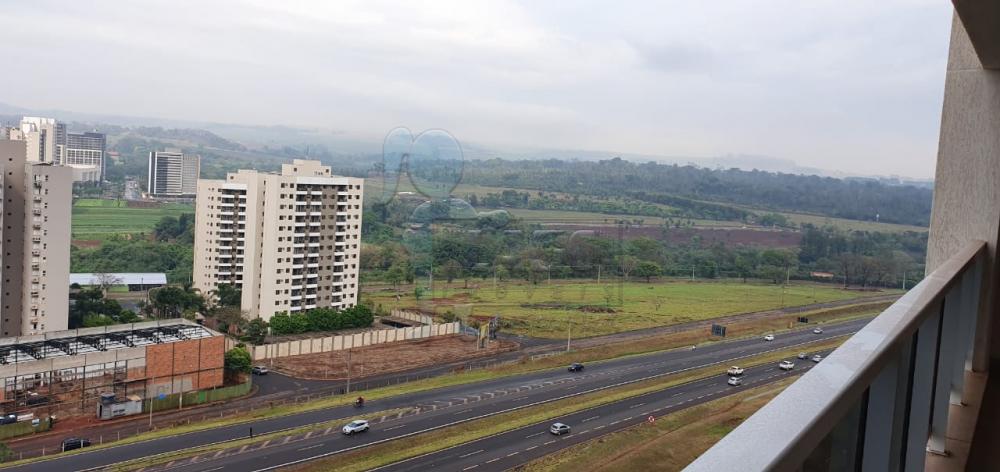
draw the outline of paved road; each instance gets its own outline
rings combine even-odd
[[[264,405],[270,402],[305,395],[321,395],[343,393],[346,385],[341,380],[311,380],[297,379],[273,373],[268,376],[255,378],[256,394],[250,400],[210,406],[201,406],[181,411],[156,414],[154,421],[159,425],[168,425],[174,422],[187,420],[196,421],[206,416],[224,415],[238,407],[244,409],[250,404]],[[401,383],[416,379],[432,377],[470,368],[478,368],[503,362],[516,360],[526,356],[565,350],[564,341],[546,340],[505,335],[522,343],[522,350],[503,353],[491,357],[447,363],[359,379],[352,384],[352,391]],[[844,300],[768,311],[744,313],[713,319],[574,340],[573,347],[579,349],[608,344],[621,343],[688,330],[702,329],[713,322],[725,323],[777,316],[804,311],[858,304],[869,304],[894,300],[898,295],[881,295],[862,299]],[[114,437],[119,433],[130,435],[141,429],[147,429],[147,419],[139,417],[85,427],[72,431],[57,431],[13,440],[7,444],[16,452],[24,453],[28,457],[39,454],[44,448],[50,451],[58,447],[62,438],[67,436],[98,437]]]
[[[811,328],[779,335],[774,342],[764,342],[759,338],[722,342],[694,349],[676,350],[589,364],[584,373],[571,374],[561,370],[550,370],[401,396],[370,403],[366,411],[381,410],[406,406],[419,406],[421,413],[410,416],[383,418],[370,415],[372,431],[349,438],[338,434],[336,427],[311,433],[291,435],[222,453],[174,462],[168,470],[187,471],[231,470],[235,471],[268,470],[418,433],[526,406],[571,397],[622,384],[698,368],[718,362],[737,363],[736,359],[855,332],[869,320],[864,319],[826,326],[822,335],[811,334]],[[109,465],[116,462],[227,440],[247,437],[249,425],[241,425],[159,439],[129,446],[121,446],[20,467],[12,470],[76,470]],[[356,416],[359,411],[351,407],[341,407],[253,422],[253,432],[259,434],[331,420]]]
[[[545,421],[412,459],[399,462],[375,470],[388,472],[443,471],[471,471],[482,472],[507,470],[533,460],[605,434],[646,422],[651,417],[658,417],[745,390],[803,373],[814,365],[811,361],[797,361],[793,371],[783,371],[775,364],[745,370],[743,386],[728,386],[728,376],[723,374],[575,413],[552,421]],[[549,426],[556,421],[571,425],[571,433],[555,437],[549,431]]]

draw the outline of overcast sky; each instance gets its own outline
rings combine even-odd
[[[412,1],[261,1],[33,2],[1,2],[0,41],[6,46],[0,80],[0,102],[24,107],[245,124],[282,124],[335,129],[375,140],[395,126],[448,129],[461,140],[485,145],[590,150],[692,157],[750,154],[793,160],[801,165],[855,173],[933,176],[951,15],[951,3],[943,0],[677,1],[433,1],[421,6]]]

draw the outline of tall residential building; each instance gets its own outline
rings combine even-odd
[[[68,306],[70,227],[70,210],[72,199],[72,169],[50,163],[26,162],[31,143],[27,140],[0,140],[0,163],[3,175],[2,236],[0,259],[0,305],[2,309],[0,332],[4,336],[32,335],[47,332],[68,329]]]
[[[176,149],[168,149],[164,151],[149,152],[147,193],[152,196],[177,197],[192,197],[196,194],[200,169],[200,156],[184,153]]]
[[[65,125],[51,118],[29,117],[23,117],[20,123],[20,136],[16,138],[12,135],[9,139],[21,139],[26,143],[26,154],[28,162],[58,163],[60,160],[61,146],[65,141],[66,132]]]
[[[363,183],[363,179],[332,175],[330,168],[316,161],[295,160],[290,164],[283,164],[280,173],[264,173],[246,169],[227,174],[226,180],[198,180],[194,261],[194,285],[206,294],[223,284],[233,284],[242,290],[242,308],[250,317],[268,320],[277,312],[292,312],[320,307],[342,308],[357,305]]]
[[[83,133],[65,133],[65,140],[61,145],[60,160],[62,164],[73,168],[73,182],[100,182],[104,180],[105,164],[106,138],[104,134],[93,132]]]

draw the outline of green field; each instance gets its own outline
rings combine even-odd
[[[157,208],[127,208],[124,201],[93,199],[79,199],[74,203],[72,211],[72,239],[103,239],[116,234],[135,233],[149,233],[160,219],[165,216],[178,216],[184,213],[194,213],[194,205],[182,204],[164,204]]]
[[[454,288],[435,290],[433,301],[427,293],[420,302],[415,299],[412,289],[397,294],[390,289],[365,293],[363,297],[385,308],[420,308],[441,314],[451,311],[461,316],[474,315],[501,315],[508,332],[544,338],[565,338],[570,325],[574,337],[592,336],[712,318],[727,315],[860,297],[859,293],[825,285],[790,285],[784,288],[770,284],[727,282],[692,282],[674,281],[646,283],[642,282],[601,282],[556,282],[533,285],[521,282],[502,282],[494,289],[491,281],[484,281],[466,290],[456,283]],[[619,303],[619,292],[625,300]]]
[[[876,231],[890,233],[896,233],[908,231],[923,232],[927,232],[929,228],[917,226],[869,221],[863,221],[795,213],[786,213],[782,212],[792,223],[799,224],[807,223],[822,227],[827,225],[836,227],[846,231]]]

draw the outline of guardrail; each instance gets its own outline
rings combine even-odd
[[[833,470],[892,471],[923,470],[927,452],[945,453],[945,437],[950,403],[960,404],[963,395],[965,372],[970,367],[980,308],[980,290],[987,244],[977,241],[966,246],[817,365],[685,468],[690,472],[730,470],[752,471]]]

